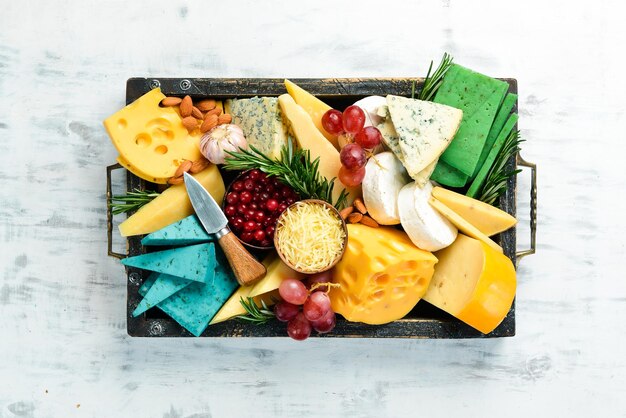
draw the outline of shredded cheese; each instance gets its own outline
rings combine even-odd
[[[346,236],[340,219],[336,213],[328,207],[320,203],[303,201],[296,204],[287,209],[278,220],[275,233],[277,242],[277,249],[289,264],[297,270],[304,273],[314,273],[326,270],[343,251]]]

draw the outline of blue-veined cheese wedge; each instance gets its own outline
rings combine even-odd
[[[271,158],[278,159],[282,148],[288,142],[287,129],[283,122],[281,111],[277,98],[273,97],[255,97],[247,99],[233,99],[227,100],[225,104],[227,113],[231,114],[232,118],[232,123],[238,125],[243,131],[248,144],[253,146],[263,153]]]
[[[215,248],[213,243],[207,243],[186,247],[182,247],[131,257],[121,260],[122,264],[129,266],[160,273],[164,273],[178,277],[199,282],[208,282],[212,281],[215,268]]]
[[[214,235],[209,235],[200,223],[196,215],[191,215],[183,219],[167,226],[144,237],[141,242],[143,246],[180,246],[204,243],[208,242],[215,241]]]
[[[149,309],[186,287],[190,285],[193,281],[176,277],[166,274],[156,273],[152,273],[150,280],[154,282],[145,295],[137,307],[133,312],[133,316],[136,317],[140,315]]]

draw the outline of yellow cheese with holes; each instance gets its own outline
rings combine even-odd
[[[164,191],[156,198],[141,208],[126,220],[119,225],[119,229],[122,236],[130,236],[151,233],[180,220],[194,213],[194,211],[188,196],[184,183],[171,186]],[[193,175],[194,178],[200,182],[216,201],[220,206],[223,199],[225,189],[222,177],[215,165],[211,165],[201,172]]]
[[[439,261],[435,268],[435,272],[428,289],[423,299],[454,316],[469,325],[486,334],[492,331],[504,320],[512,305],[516,291],[516,273],[513,264],[509,258],[491,248],[482,241],[459,234],[455,242],[450,246],[435,253]]]
[[[241,298],[251,297],[250,292],[254,286],[240,286],[236,292],[228,299],[212,319],[209,325],[211,325],[231,319],[237,316],[247,314],[240,302]],[[257,306],[262,307],[262,300],[268,307],[274,304],[274,300],[280,299],[277,289],[275,291],[254,297],[253,299]]]
[[[158,183],[166,183],[167,179],[173,176],[180,163],[184,160],[196,161],[202,157],[199,148],[200,133],[197,129],[193,134],[189,134],[176,110],[170,107],[160,107],[159,103],[165,97],[158,87],[145,94],[104,121],[104,125],[113,143],[120,155],[119,162],[136,175],[148,181]]]
[[[331,107],[302,88],[298,86],[289,80],[285,79],[284,82],[289,95],[294,99],[294,101],[306,111],[319,131],[327,140],[331,142],[336,149],[339,149],[338,140],[337,136],[335,136],[325,131],[322,125],[322,117]]]
[[[431,195],[434,197],[486,235],[491,236],[504,231],[514,226],[517,222],[516,218],[505,212],[493,206],[486,203],[441,187],[434,187]]]
[[[346,188],[337,178],[339,170],[341,166],[339,152],[319,131],[314,124],[310,116],[294,100],[289,94],[284,94],[279,97],[279,102],[283,114],[287,119],[301,149],[306,149],[310,151],[311,160],[319,159],[319,174],[329,180],[334,178],[333,198],[334,202],[339,196],[342,190],[346,189],[348,193],[348,204],[352,203],[353,200],[360,195],[360,187]]]
[[[432,253],[417,248],[404,232],[389,227],[372,228],[359,224],[349,224],[348,229],[348,243],[344,256],[335,268],[333,281],[340,284],[340,288],[332,288],[329,294],[334,312],[341,313],[348,321],[363,322],[369,324],[384,324],[402,318],[410,312],[427,290],[432,277],[437,259]]]
[[[263,264],[266,268],[266,274],[259,282],[255,284],[250,292],[249,296],[253,297],[267,293],[274,290],[278,289],[283,280],[290,278],[301,280],[304,276],[304,275],[293,270],[284,263],[276,253],[270,255],[263,260]]]
[[[434,208],[454,225],[462,232],[471,237],[482,241],[496,251],[502,253],[503,251],[500,246],[462,217],[435,198],[431,197],[429,200],[430,205]]]

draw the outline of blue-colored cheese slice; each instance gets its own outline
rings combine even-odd
[[[153,283],[137,307],[133,312],[133,316],[136,317],[142,314],[149,309],[155,306],[159,303],[168,298],[177,292],[190,285],[193,281],[166,274],[156,273],[152,273],[151,276],[155,276],[154,278],[150,279]]]
[[[247,99],[231,99],[226,101],[226,110],[233,118],[232,123],[241,127],[248,144],[253,146],[266,155],[274,159],[279,159],[282,147],[287,144],[288,135],[288,131],[283,121],[282,114],[277,97],[254,97]]]
[[[395,129],[399,137],[399,147],[404,157],[402,161],[410,177],[423,181],[424,174],[422,173],[426,168],[435,169],[432,165],[446,149],[452,140],[459,127],[463,115],[462,111],[453,107],[436,103],[392,95],[388,95],[386,99],[389,113]]]
[[[214,279],[206,283],[199,283],[195,282],[158,304],[157,307],[175,320],[182,326],[195,336],[200,336],[204,331],[213,317],[239,286],[222,251],[217,247],[216,252],[216,258],[217,264]],[[143,297],[154,282],[149,279],[140,288],[139,292]]]
[[[215,266],[215,251],[213,243],[207,243],[192,246],[182,247],[131,257],[121,260],[122,264],[129,266],[160,273],[164,273],[178,277],[203,283],[211,280]]]
[[[215,241],[214,235],[209,235],[200,223],[196,215],[191,215],[187,217],[150,234],[144,237],[141,242],[143,246],[180,246],[204,243]]]

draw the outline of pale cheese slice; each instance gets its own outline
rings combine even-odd
[[[502,248],[496,243],[463,218],[438,200],[432,197],[429,200],[430,205],[453,224],[462,232],[467,235],[483,242],[493,249],[501,253],[503,252]]]
[[[428,181],[429,181],[432,174],[433,173],[438,161],[438,159],[434,161],[415,176],[414,181],[421,187],[425,186]]]
[[[404,154],[403,154],[399,144],[399,136],[390,117],[388,107],[385,105],[378,108],[377,114],[383,118],[383,121],[376,126],[382,134],[383,141],[389,150],[393,152],[396,157],[404,164]]]
[[[404,164],[411,178],[418,178],[420,173],[435,161],[445,150],[458,130],[463,114],[461,110],[448,106],[431,102],[397,96],[387,95],[387,104],[393,125],[399,137],[399,147],[404,157]]]

